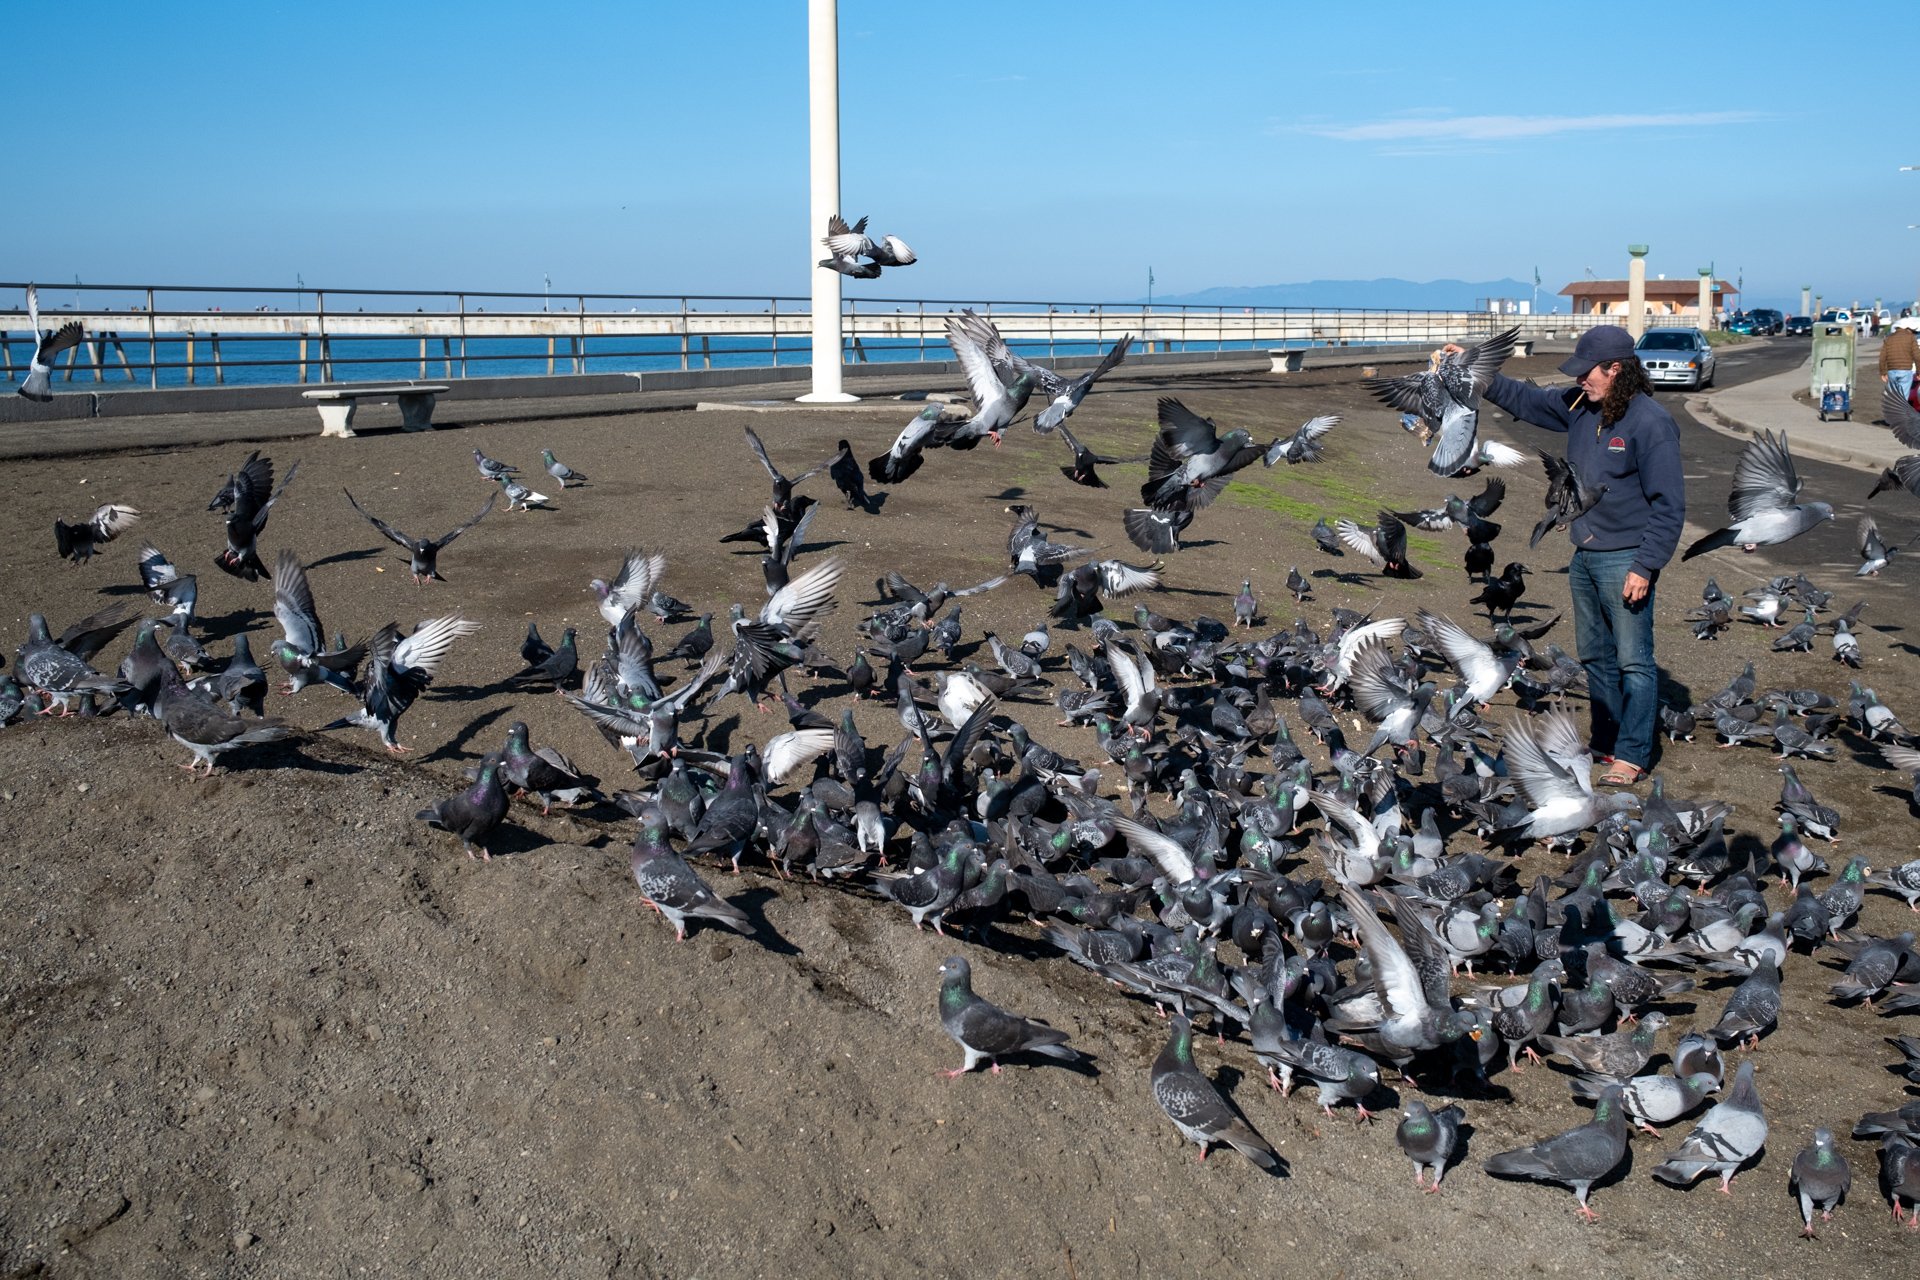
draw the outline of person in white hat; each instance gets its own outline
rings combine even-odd
[[[1920,318],[1908,316],[1898,320],[1883,342],[1880,352],[1879,365],[1883,383],[1903,399],[1910,398],[1915,377],[1916,365],[1920,360]]]

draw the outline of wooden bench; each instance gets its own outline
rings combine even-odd
[[[408,431],[432,430],[432,415],[438,394],[450,390],[448,385],[406,384],[402,385],[332,387],[301,392],[302,397],[315,402],[323,422],[322,437],[352,438],[357,434],[350,428],[358,400],[397,401],[402,414],[403,428]]]

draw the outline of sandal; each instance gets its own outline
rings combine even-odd
[[[1614,760],[1600,777],[1601,785],[1612,787],[1631,787],[1636,785],[1647,776],[1648,771],[1628,762]]]

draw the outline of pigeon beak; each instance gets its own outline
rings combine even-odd
[[[1477,1027],[1469,1032],[1469,1037],[1472,1041],[1477,1042],[1482,1038],[1482,1031]]]

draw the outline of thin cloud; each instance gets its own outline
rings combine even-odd
[[[1717,126],[1749,123],[1761,118],[1760,113],[1741,111],[1641,114],[1616,113],[1581,116],[1517,115],[1445,116],[1409,116],[1360,124],[1299,126],[1301,131],[1338,141],[1460,143],[1548,137],[1578,132]]]

